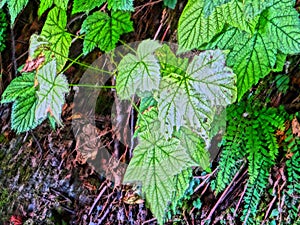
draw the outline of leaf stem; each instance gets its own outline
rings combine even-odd
[[[69,86],[80,87],[94,88],[98,88],[111,89],[116,88],[116,86],[103,86],[99,85],[87,84],[69,84]]]

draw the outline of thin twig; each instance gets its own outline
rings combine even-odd
[[[244,163],[239,170],[235,175],[232,180],[231,182],[226,188],[220,197],[217,202],[211,210],[208,216],[206,217],[205,221],[207,221],[211,220],[211,218],[213,214],[219,205],[225,198],[227,196],[228,192],[233,184],[234,184],[236,179],[242,170],[245,164],[246,163]]]
[[[142,225],[144,225],[151,222],[156,221],[156,218],[153,218],[149,220],[143,222]]]
[[[106,190],[107,189],[107,185],[106,184],[99,194],[95,200],[89,211],[88,215],[92,215],[91,214],[95,206],[98,202],[103,194]],[[105,184],[106,183],[103,183],[100,188]]]

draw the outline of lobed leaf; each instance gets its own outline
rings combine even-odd
[[[154,55],[154,51],[160,47],[160,44],[155,41],[147,40],[140,43],[138,47],[136,55],[128,54],[122,58],[118,66],[118,72],[116,89],[118,94],[121,99],[129,99],[132,95],[137,94],[140,96],[144,96],[146,92],[147,93],[151,91],[158,90],[160,81],[160,67],[158,61]]]
[[[61,125],[61,121],[60,117],[62,109],[62,105],[64,104],[64,96],[68,91],[68,83],[66,77],[62,74],[56,76],[56,63],[54,59],[52,61],[43,66],[38,72],[37,78],[39,85],[39,89],[37,92],[37,96],[38,100],[36,112],[35,111],[36,120],[43,120],[47,118],[48,113],[55,118],[56,122]]]
[[[133,2],[133,0],[107,0],[108,4],[108,9],[116,11],[118,10],[127,11],[134,11]]]
[[[7,103],[16,101],[19,98],[29,98],[32,93],[32,88],[34,88],[34,73],[23,73],[23,75],[15,78],[16,79],[13,79],[2,95],[2,98],[1,103]]]
[[[71,36],[65,29],[67,22],[67,18],[66,11],[61,9],[55,6],[49,13],[45,23],[42,30],[41,35],[47,39],[50,44],[50,49],[44,52],[45,56],[45,61],[48,62],[52,60],[54,56],[57,64],[56,70],[61,72],[68,58],[69,50],[71,43]]]
[[[116,44],[119,40],[120,36],[125,33],[133,31],[133,26],[130,20],[130,13],[126,13],[119,11],[113,11],[110,18],[106,13],[100,12],[96,12],[86,18],[82,25],[81,33],[86,33],[84,39],[83,48],[83,52],[85,55],[92,51],[95,47],[99,47],[102,50],[107,52],[115,48]]]
[[[18,15],[28,3],[30,1],[28,0],[8,0],[10,1],[6,1],[8,5],[9,13],[11,18],[10,22],[11,20],[11,27],[13,27],[15,20]]]
[[[72,9],[72,14],[77,14],[75,13],[83,12],[87,13],[94,9],[94,8],[99,7],[104,3],[107,1],[105,0],[97,0],[93,1],[83,0],[74,0],[73,6]]]

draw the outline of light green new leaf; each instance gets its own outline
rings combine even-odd
[[[275,43],[275,47],[285,54],[298,54],[300,51],[300,24],[299,15],[297,11],[291,6],[287,3],[294,2],[294,1],[285,0],[287,1],[281,1],[274,7],[270,7],[267,12],[262,14],[267,22],[267,27],[269,34],[269,38]]]
[[[170,137],[174,130],[179,130],[180,127],[184,125],[188,126],[191,130],[197,130],[205,140],[208,138],[207,132],[209,129],[209,125],[212,121],[214,114],[215,106],[225,106],[235,101],[236,95],[236,90],[235,86],[236,78],[231,69],[225,66],[225,57],[221,51],[217,50],[218,51],[208,51],[200,53],[199,56],[195,56],[184,75],[178,74],[170,74],[170,77],[163,77],[161,84],[158,102],[159,120],[162,121],[166,121],[166,125],[162,124],[162,130],[167,131],[165,136]]]
[[[62,10],[66,10],[65,11],[67,10],[68,2],[70,0],[54,0],[54,4]]]
[[[151,211],[152,211],[160,223],[162,222],[169,203],[172,199],[172,193],[175,189],[174,176],[191,166],[196,164],[191,162],[190,158],[182,148],[179,141],[175,139],[172,139],[168,141],[160,137],[159,133],[151,132],[146,132],[141,135],[140,144],[135,148],[133,157],[127,169],[124,179],[124,183],[131,182],[135,182],[139,181],[142,182],[142,189],[145,194],[147,202],[149,203]]]
[[[248,34],[246,34],[237,42],[232,51],[228,56],[227,61],[228,65],[233,67],[234,72],[238,75],[237,76],[238,100],[240,100],[244,93],[248,91],[251,87],[259,81],[259,79],[265,77],[271,70],[275,64],[277,51],[270,38],[266,37],[261,34],[257,32],[252,38],[248,38]]]
[[[39,89],[37,92],[38,102],[36,112],[36,120],[43,120],[47,118],[47,114],[50,113],[55,119],[57,123],[61,125],[61,121],[60,117],[62,109],[64,102],[64,96],[68,91],[68,83],[66,77],[62,74],[56,76],[56,64],[55,59],[42,67],[38,72],[37,78],[39,85]]]
[[[99,7],[104,3],[107,1],[105,0],[97,0],[93,1],[85,0],[74,0],[73,6],[72,9],[72,14],[75,14],[81,12],[85,12],[87,13],[94,9],[94,8]]]
[[[137,94],[142,97],[146,93],[154,90],[158,90],[160,81],[160,67],[158,62],[154,54],[155,50],[161,46],[157,41],[147,40],[140,43],[138,47],[136,55],[130,54],[130,53],[123,57],[118,66],[118,74],[116,82],[116,87],[118,95],[121,99],[129,99],[132,95]]]
[[[11,27],[13,27],[15,20],[18,15],[28,3],[29,0],[7,0],[7,1],[9,12],[11,19]]]
[[[190,0],[185,7],[180,17],[178,28],[178,41],[181,51],[186,51],[197,48],[204,44],[209,42],[215,35],[222,31],[225,23],[222,13],[217,10],[217,9],[212,12],[210,16],[205,17],[204,6],[204,0],[200,0],[198,1],[194,0]]]
[[[57,63],[57,71],[61,71],[63,68],[68,58],[69,50],[71,43],[71,36],[66,30],[67,18],[66,11],[62,10],[55,6],[49,13],[46,20],[41,33],[41,36],[43,36],[47,39],[50,44],[50,50],[44,52],[45,54],[45,61],[48,62],[52,60],[54,56]]]
[[[28,89],[27,97],[22,97],[17,99],[14,103],[12,109],[12,117],[11,119],[12,123],[11,125],[12,129],[19,133],[25,132],[33,129],[43,121],[41,120],[37,120],[35,117],[35,113],[37,102],[37,100],[35,94],[35,89],[33,86],[29,91]]]
[[[133,31],[133,25],[130,19],[130,13],[126,13],[119,11],[113,11],[110,18],[106,13],[100,12],[96,12],[86,18],[82,25],[81,33],[86,33],[84,39],[83,48],[83,52],[85,55],[92,51],[95,47],[99,47],[102,50],[107,52],[115,48],[116,44],[119,40],[120,36],[125,33]]]
[[[1,103],[7,103],[15,101],[19,98],[25,98],[29,97],[32,93],[32,88],[34,88],[34,73],[23,73],[23,75],[15,78],[12,81],[6,89],[2,95],[2,98]]]
[[[107,0],[108,4],[108,9],[111,9],[115,11],[119,10],[126,11],[134,11],[133,2],[133,0]]]

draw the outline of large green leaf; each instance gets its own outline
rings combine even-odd
[[[225,106],[235,101],[236,95],[236,90],[235,85],[236,78],[231,69],[225,66],[225,56],[221,51],[217,50],[218,51],[208,51],[200,53],[199,56],[195,56],[191,63],[189,65],[185,74],[170,74],[170,77],[163,77],[160,88],[159,98],[157,99],[158,103],[159,119],[162,121],[167,121],[165,125],[162,123],[162,130],[166,130],[166,135],[170,137],[174,130],[179,130],[180,126],[187,125],[190,129],[195,130],[205,138],[207,138],[207,132],[209,129],[209,125],[212,121],[214,114],[215,106]]]
[[[208,42],[217,34],[222,31],[225,23],[222,13],[218,12],[217,13],[217,9],[212,12],[208,17],[205,16],[204,7],[204,0],[190,0],[185,7],[180,17],[178,28],[178,42],[181,49],[182,50],[186,51],[197,48],[204,44]]]
[[[58,7],[63,10],[67,10],[68,1],[70,0],[41,0],[38,11],[38,15],[40,18],[42,14],[53,5],[53,3]]]
[[[244,0],[243,3],[245,7],[244,10],[245,17],[247,20],[251,20],[255,18],[258,15],[262,13],[265,9],[273,4],[274,0]]]
[[[204,13],[204,14],[206,17],[210,15],[215,9],[216,7],[231,1],[232,0],[205,0],[204,3],[203,7]]]
[[[55,118],[56,122],[61,125],[61,121],[60,117],[62,109],[62,105],[64,104],[64,96],[68,91],[68,83],[66,77],[62,74],[56,75],[56,63],[54,59],[52,61],[43,66],[38,72],[37,78],[39,85],[39,89],[37,93],[38,102],[36,112],[36,120],[43,120],[47,118],[48,113]]]
[[[23,73],[23,75],[15,78],[16,79],[12,80],[10,84],[6,89],[2,95],[2,98],[1,103],[7,103],[15,101],[19,98],[26,98],[32,94],[32,88],[34,88],[34,73]]]
[[[123,57],[118,66],[118,74],[116,83],[116,87],[118,95],[121,99],[129,99],[132,95],[137,94],[142,97],[144,93],[153,91],[158,90],[160,81],[160,67],[158,61],[153,53],[160,45],[157,41],[147,40],[140,43],[138,47],[136,55],[130,54],[130,53]]]
[[[276,60],[276,55],[277,51],[273,43],[269,37],[265,37],[262,33],[257,32],[252,38],[248,38],[247,34],[240,38],[240,42],[237,42],[232,51],[229,55],[227,62],[229,66],[233,66],[233,70],[237,75],[238,99],[241,99],[244,93],[250,89],[252,85],[257,83],[258,81],[269,73],[275,64]]]
[[[7,0],[7,1],[9,12],[11,19],[11,27],[13,27],[15,20],[18,15],[22,10],[28,3],[29,0]]]
[[[88,12],[92,10],[97,7],[101,6],[107,0],[97,0],[93,1],[85,0],[74,0],[73,6],[72,9],[72,14],[78,13],[81,12]]]
[[[293,7],[294,1],[287,0],[283,1],[277,1],[275,5],[269,8],[267,12],[262,14],[265,19],[267,23],[268,34],[269,38],[273,41],[277,49],[286,54],[296,54],[300,52],[300,24],[299,15],[297,11]]]
[[[100,12],[96,12],[86,18],[82,25],[81,33],[86,33],[84,38],[83,49],[83,53],[87,54],[92,51],[95,47],[99,47],[102,50],[107,52],[115,48],[116,44],[119,40],[120,36],[125,33],[133,31],[133,25],[130,19],[130,13],[123,12],[119,11],[113,11],[110,18],[106,13]]]
[[[71,43],[71,36],[66,30],[67,18],[66,11],[61,9],[55,6],[49,13],[46,20],[41,33],[41,36],[43,36],[47,39],[50,44],[50,50],[44,52],[45,54],[46,62],[50,61],[55,57],[57,65],[57,71],[61,71],[63,68],[68,58],[69,50]]]
[[[146,132],[141,135],[140,144],[135,148],[133,157],[128,167],[124,178],[124,182],[142,182],[143,188],[143,192],[145,193],[146,199],[150,206],[151,211],[153,212],[159,222],[162,223],[168,206],[172,198],[172,194],[175,190],[176,184],[174,179],[177,174],[195,164],[191,162],[190,158],[182,148],[180,144],[179,140],[174,139],[167,141],[163,138],[161,138],[159,134],[154,132]]]
[[[108,2],[108,9],[111,9],[117,11],[117,10],[130,11],[134,11],[133,2],[133,0],[107,0]]]
[[[35,112],[37,104],[37,100],[35,94],[35,88],[32,87],[28,93],[27,97],[22,97],[17,99],[14,103],[12,109],[12,116],[11,120],[12,122],[11,126],[14,131],[15,129],[17,133],[20,133],[28,131],[33,129],[43,121],[41,120],[37,120],[35,117]]]

